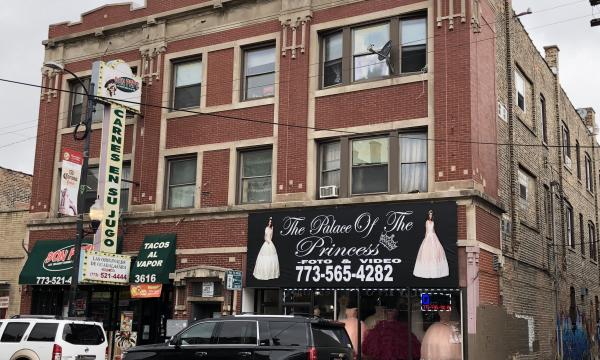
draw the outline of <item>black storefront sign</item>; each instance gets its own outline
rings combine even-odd
[[[247,287],[353,288],[419,287],[423,288],[458,287],[457,230],[456,202],[423,202],[419,203],[396,203],[369,205],[356,205],[263,212],[250,214],[248,220],[248,256],[246,282]]]

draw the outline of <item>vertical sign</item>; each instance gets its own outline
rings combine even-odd
[[[83,154],[79,152],[64,148],[62,152],[62,166],[60,190],[59,209],[59,213],[68,216],[75,216],[78,212],[77,206],[79,187],[81,175],[81,171],[83,162]]]
[[[125,108],[117,104],[110,105],[110,113],[107,122],[103,123],[101,163],[98,193],[101,198],[103,205],[103,219],[96,234],[95,242],[95,248],[102,252],[112,253],[116,253],[117,249],[117,241],[120,212],[120,201],[124,140],[126,111]]]
[[[107,62],[97,61],[93,63],[92,74],[93,94],[99,102],[105,103],[102,133],[98,191],[104,211],[103,219],[94,239],[94,248],[98,251],[110,253],[117,253],[117,240],[120,210],[120,199],[124,140],[125,136],[125,128],[126,110],[135,113],[140,113],[140,107],[142,83],[142,78],[134,75],[128,64],[121,60],[114,60]]]

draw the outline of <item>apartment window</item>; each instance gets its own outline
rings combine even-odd
[[[546,224],[545,222],[546,234],[547,237],[551,237],[553,230],[553,219],[552,198],[550,188],[546,185],[544,185],[544,209]]]
[[[579,216],[579,223],[581,251],[582,255],[585,255],[585,232],[584,223],[583,214],[580,213]]]
[[[570,167],[571,166],[570,139],[569,129],[563,123],[562,130],[562,136],[563,158],[566,166]]]
[[[542,135],[544,143],[548,143],[547,125],[547,121],[546,104],[545,97],[542,95],[540,95],[540,113],[542,129]]]
[[[589,242],[590,256],[593,260],[597,260],[597,248],[595,232],[595,227],[593,223],[589,221],[588,226],[588,236]]]
[[[389,67],[384,60],[379,60],[377,55],[368,50],[372,44],[374,49],[381,49],[390,39],[390,23],[383,23],[354,29],[352,32],[353,76],[354,81],[358,81],[384,77],[389,75]]]
[[[404,19],[400,21],[401,53],[401,70],[403,73],[423,71],[427,63],[427,51],[426,47],[427,41],[427,23],[425,17],[418,18]]]
[[[200,106],[202,79],[202,61],[198,59],[176,62],[173,64],[174,68],[173,97],[172,102],[175,109],[191,108]]]
[[[327,186],[331,185],[340,186],[340,164],[341,160],[340,141],[332,142],[320,144],[321,150],[321,169],[320,186]]]
[[[525,80],[523,76],[519,71],[515,71],[515,84],[516,94],[517,106],[523,111],[527,110],[526,109],[525,100]]]
[[[272,165],[272,149],[262,149],[258,150],[246,151],[240,153],[240,203],[255,203],[270,202],[272,185],[271,175]]]
[[[86,88],[84,89],[82,85],[79,81],[73,80],[69,81],[70,92],[71,90],[70,97],[69,126],[74,126],[82,122],[85,122],[85,114],[87,107],[87,98],[85,94],[89,87],[90,78],[86,77],[81,79]],[[102,122],[103,117],[104,105],[98,101],[95,105],[92,115],[92,123]]]
[[[424,14],[390,18],[380,22],[340,28],[321,34],[322,60],[321,66],[322,88],[341,84],[349,84],[355,81],[364,81],[381,79],[394,74],[402,74],[426,71],[427,59],[427,20]],[[388,59],[382,59],[373,51],[380,51],[388,41],[391,45]]]
[[[244,65],[244,99],[247,100],[274,96],[275,72],[275,45],[270,45],[265,47],[249,49],[245,50]]]
[[[566,215],[565,223],[566,221],[566,237],[567,245],[571,247],[571,248],[575,248],[574,239],[574,218],[573,209],[571,205],[567,203],[565,207],[566,207],[566,212],[565,217]]]
[[[389,152],[389,141],[388,137],[378,137],[376,138],[358,139],[352,141],[352,177],[351,184],[352,194],[357,194],[380,193],[388,191],[388,174]]]
[[[523,169],[518,169],[519,194],[520,204],[523,209],[529,208],[529,205],[535,201],[534,195],[534,191],[535,181],[533,177]]]
[[[590,156],[586,153],[585,154],[585,164],[586,184],[586,189],[591,192],[593,192],[593,179],[592,164]]]
[[[97,166],[88,168],[87,183],[88,188],[85,194],[84,201],[84,213],[87,213],[98,197],[99,169]],[[130,182],[121,181],[120,207],[121,211],[128,211],[129,195],[131,184]],[[121,180],[125,179],[130,180],[131,178],[131,168],[129,164],[125,163],[122,168],[122,173]]]
[[[178,158],[168,160],[168,168],[167,209],[190,208],[194,206],[196,187],[196,166],[197,160],[195,156],[191,158]]]
[[[427,191],[427,133],[402,133],[400,137],[400,191],[404,193],[419,192]]]
[[[342,69],[343,45],[343,33],[339,31],[337,32],[323,37],[323,87],[326,87],[339,84],[342,82]]]

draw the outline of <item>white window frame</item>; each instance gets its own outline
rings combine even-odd
[[[527,108],[526,101],[526,80],[519,70],[515,70],[515,83],[516,101],[517,107],[518,107],[523,111],[521,112],[526,112]],[[522,108],[519,104],[519,95],[522,96],[523,100],[523,106]]]

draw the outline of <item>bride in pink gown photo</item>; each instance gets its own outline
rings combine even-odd
[[[425,225],[426,230],[424,239],[421,244],[419,250],[416,260],[413,275],[420,278],[442,278],[449,275],[449,269],[444,249],[439,240],[434,230],[433,211],[429,210],[427,219]]]
[[[257,257],[253,273],[254,277],[259,280],[269,280],[279,278],[280,272],[278,257],[275,245],[274,245],[272,240],[273,234],[273,229],[272,218],[270,217],[264,233],[264,242]]]

